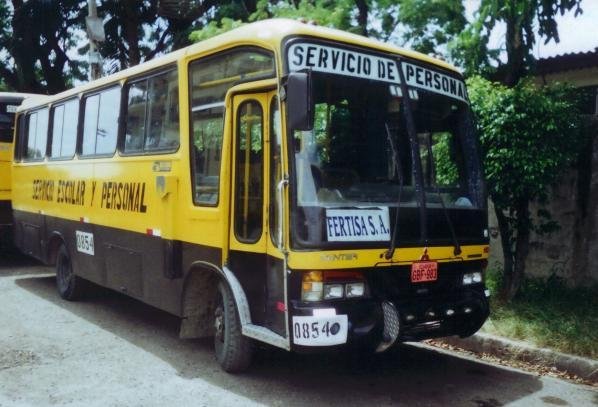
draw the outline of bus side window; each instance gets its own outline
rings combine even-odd
[[[132,83],[127,86],[127,106],[125,136],[123,150],[124,154],[139,154],[159,151],[166,152],[176,151],[179,146],[178,80],[176,69],[149,77]]]
[[[277,187],[282,178],[282,133],[280,111],[277,97],[272,97],[270,108],[270,143],[271,147],[270,156],[270,233],[272,240],[275,245],[279,244],[278,230],[280,202]]]
[[[236,192],[235,223],[235,231],[237,238],[241,241],[248,243],[258,241],[262,233],[263,195],[263,114],[261,106],[257,101],[249,101],[243,103],[238,110],[238,123],[236,152],[235,185]]]
[[[240,81],[261,77],[273,77],[275,73],[274,56],[266,51],[250,48],[240,48],[227,51],[217,55],[204,58],[193,62],[189,65],[190,101],[192,121],[191,137],[192,157],[193,201],[195,205],[210,206],[217,206],[219,197],[219,179],[221,163],[221,153],[224,123],[224,107],[225,96],[228,89]]]
[[[199,205],[217,205],[219,193],[219,180],[224,120],[224,108],[220,106],[196,112],[193,112],[192,164],[194,179],[194,202]]]
[[[128,86],[128,105],[126,117],[126,125],[124,147],[124,153],[134,153],[142,151],[145,134],[146,111],[147,95],[147,79],[139,82],[133,83]]]
[[[57,105],[52,108],[52,143],[50,149],[50,158],[72,158],[75,152],[77,133],[77,122],[79,107],[79,99],[72,99],[63,104]]]
[[[48,108],[44,108],[32,113],[27,116],[27,150],[25,154],[25,160],[27,161],[40,160],[44,158],[46,153],[48,126]]]
[[[113,87],[85,98],[85,107],[83,137],[82,150],[82,155],[111,155],[115,152],[118,130],[118,120],[120,105],[120,87]]]
[[[145,150],[176,150],[179,145],[178,87],[176,70],[167,73],[153,77],[149,79],[148,105],[148,129],[145,141]]]

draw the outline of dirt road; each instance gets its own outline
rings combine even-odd
[[[210,341],[178,340],[178,319],[119,294],[103,292],[93,298],[77,303],[66,302],[57,297],[52,270],[22,257],[9,258],[0,258],[0,406],[37,406],[60,405],[85,406],[212,406],[251,405],[298,406],[408,405],[413,406],[448,405],[479,406],[522,405],[548,405],[597,406],[598,392],[594,389],[551,378],[535,376],[521,371],[490,365],[448,354],[404,345],[391,353],[360,360],[343,355],[295,355],[272,349],[259,350],[252,368],[246,374],[234,376],[222,372],[214,359]]]

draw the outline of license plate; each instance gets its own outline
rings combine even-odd
[[[91,255],[94,255],[94,241],[93,234],[88,232],[76,231],[76,243],[77,251]]]
[[[412,283],[432,281],[436,281],[437,277],[438,263],[429,261],[422,261],[418,262],[412,263],[411,270],[411,281]]]
[[[346,343],[347,339],[348,322],[347,315],[337,315],[327,317],[305,316],[293,316],[293,342],[298,345],[309,346],[328,346],[342,344]]]

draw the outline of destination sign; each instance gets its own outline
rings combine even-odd
[[[403,63],[403,72],[408,86],[419,88],[447,96],[468,103],[468,99],[464,82],[460,80],[430,69],[404,62]]]
[[[304,69],[311,69],[315,71],[336,74],[392,83],[399,83],[397,64],[393,59],[380,57],[345,49],[310,43],[295,43],[289,47],[288,52],[289,71],[298,71]]]
[[[347,76],[396,84],[401,84],[396,59],[381,57],[352,50],[311,43],[293,43],[288,49],[287,55],[290,72],[308,69],[314,71]],[[405,79],[408,86],[425,90],[453,98],[467,103],[468,99],[465,86],[463,81],[440,72],[403,61],[402,66]]]

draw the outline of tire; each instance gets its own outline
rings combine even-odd
[[[242,372],[248,368],[251,362],[253,348],[250,340],[242,335],[241,326],[235,302],[232,293],[227,285],[223,282],[219,282],[216,304],[214,311],[214,327],[215,331],[214,340],[214,344],[216,357],[223,370],[230,373]]]
[[[82,298],[86,291],[86,281],[75,275],[72,268],[72,263],[67,249],[65,245],[61,244],[58,250],[56,261],[56,283],[58,292],[61,297],[62,298],[69,301],[74,301]]]

